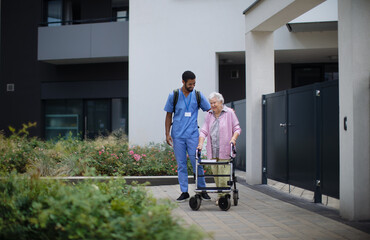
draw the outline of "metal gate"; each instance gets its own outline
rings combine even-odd
[[[267,178],[282,182],[316,192],[315,193],[315,202],[321,202],[321,198],[322,194],[337,198],[339,198],[339,112],[338,81],[331,81],[292,89],[270,94],[263,95],[263,183],[267,184]]]
[[[238,137],[237,144],[236,143],[237,152],[236,159],[234,167],[239,170],[246,171],[246,136],[245,132],[246,126],[246,101],[244,98],[243,100],[235,101],[230,103],[226,103],[227,106],[232,108],[234,109],[240,124],[240,126],[242,130],[241,136]]]

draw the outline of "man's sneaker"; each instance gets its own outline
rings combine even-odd
[[[188,193],[189,192],[183,192],[180,196],[176,201],[179,202],[183,202],[190,197]]]
[[[211,199],[211,198],[206,192],[202,192],[201,195],[202,199],[206,201],[210,201]]]

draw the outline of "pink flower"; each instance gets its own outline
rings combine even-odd
[[[142,157],[146,157],[146,154],[142,154]]]
[[[103,152],[99,151],[99,155],[103,154],[101,153]]]
[[[134,151],[130,150],[132,151],[129,151],[129,154],[132,155],[134,154]]]
[[[136,161],[139,161],[141,157],[139,154],[134,154],[133,156]]]

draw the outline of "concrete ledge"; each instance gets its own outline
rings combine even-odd
[[[133,182],[137,182],[138,184],[149,183],[150,186],[171,185],[179,184],[178,183],[178,177],[176,176],[90,176],[92,177],[86,176],[75,176],[73,177],[40,177],[40,180],[41,179],[64,180],[72,182],[77,182],[85,180],[90,180],[105,181],[115,179],[125,179],[128,184],[132,184]],[[194,184],[195,182],[193,176],[189,176],[188,179],[189,184]],[[206,183],[214,183],[214,179],[212,178],[206,178]]]

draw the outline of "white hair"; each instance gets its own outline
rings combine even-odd
[[[216,92],[212,92],[209,96],[208,100],[209,99],[210,100],[214,98],[215,98],[221,102],[222,104],[224,103],[224,99],[222,95],[222,94]]]

